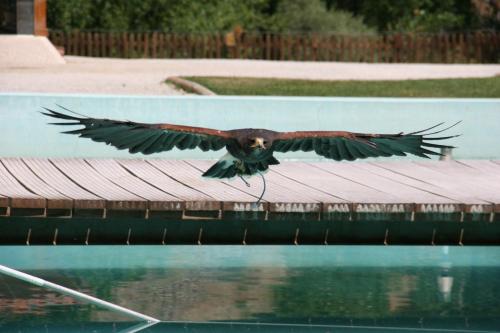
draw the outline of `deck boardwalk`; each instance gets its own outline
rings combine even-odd
[[[254,205],[262,190],[262,179],[257,176],[248,179],[249,187],[240,179],[226,180],[205,179],[200,175],[214,162],[199,160],[80,159],[0,158],[0,223],[20,217],[77,219],[83,216],[98,219],[113,219],[113,212],[120,212],[120,216],[148,222],[152,226],[159,221],[155,212],[164,212],[163,219],[192,220],[226,220],[230,226],[236,218],[245,222],[236,229],[244,234],[244,243],[249,229],[247,222],[289,218],[296,222],[296,227],[288,231],[296,244],[299,236],[299,224],[305,221],[317,221],[306,227],[321,229],[324,234],[324,242],[330,241],[333,228],[329,223],[337,221],[386,221],[413,222],[424,216],[434,224],[431,229],[433,242],[441,221],[458,223],[453,232],[459,231],[461,243],[468,221],[498,226],[500,207],[500,161],[483,160],[410,162],[406,161],[345,163],[331,162],[286,162],[273,167],[265,174],[267,189],[259,205]],[[197,233],[199,243],[207,228],[214,228],[214,223],[189,231]],[[160,223],[156,228],[163,234],[162,243],[167,237],[167,226]],[[390,224],[378,225],[385,230],[385,242],[387,242]],[[176,224],[177,231],[189,227]],[[343,226],[338,234],[354,226]],[[129,226],[127,244],[132,230]]]

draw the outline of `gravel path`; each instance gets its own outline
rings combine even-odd
[[[321,80],[388,80],[444,78],[487,77],[500,75],[500,65],[470,65],[454,64],[450,65],[434,64],[374,64],[358,63],[271,61],[247,60],[165,59],[118,59],[65,56],[66,64],[32,68],[23,68],[0,65],[0,92],[37,92],[115,94],[158,95],[178,95],[183,93],[163,83],[168,76],[225,76],[312,79]]]

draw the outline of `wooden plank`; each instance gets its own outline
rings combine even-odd
[[[100,42],[99,33],[92,33],[94,42],[94,52],[93,56],[98,57],[100,57],[101,56],[100,51],[101,47],[100,46]]]
[[[212,197],[202,192],[195,188],[186,185],[172,178],[149,163],[141,160],[133,159],[121,159],[117,162],[130,172],[144,181],[150,184],[152,184],[173,196],[185,201],[185,209],[190,210],[220,210],[220,202]]]
[[[128,37],[128,33],[124,32],[123,32],[121,37],[122,41],[122,52],[121,56],[125,58],[129,58],[129,48]]]
[[[216,50],[215,57],[218,59],[222,58],[223,48],[223,44],[222,40],[223,40],[222,36],[218,33],[215,36]]]
[[[107,34],[107,41],[108,45],[107,49],[107,53],[106,57],[115,57],[117,54],[115,47],[115,38],[116,34],[114,32]]]
[[[458,182],[454,179],[448,179],[441,173],[418,165],[414,163],[400,162],[387,163],[379,162],[373,162],[373,164],[399,174],[434,186],[434,188],[440,188],[453,193],[453,198],[463,203],[467,203],[470,210],[479,212],[489,207],[492,203],[484,198],[471,194],[467,191],[464,191],[465,188],[463,183]],[[450,210],[453,208],[450,205]]]
[[[100,33],[101,52],[101,56],[104,57],[109,57],[109,47],[108,38],[106,38],[112,34],[109,32],[107,33]]]
[[[289,179],[275,172],[271,171],[265,174],[266,184],[266,191],[262,199],[269,203],[269,210],[272,212],[298,212],[302,213],[317,212],[321,211],[321,203],[325,202],[330,203],[347,203],[346,201],[332,196],[326,193],[312,189],[304,185]],[[221,182],[235,188],[240,191],[253,196],[254,202],[261,195],[263,187],[263,183],[260,176],[256,175],[245,179],[250,185],[249,188],[240,178],[235,178],[231,180],[221,180]],[[187,162],[198,169],[200,173],[208,169],[216,161],[196,160]]]
[[[86,35],[87,47],[87,56],[93,56],[93,48],[92,33],[90,32],[85,33],[83,34]]]
[[[192,188],[195,188],[206,195],[219,201],[230,201],[236,198],[240,198],[246,201],[256,201],[253,197],[244,194],[239,191],[216,180],[208,179],[201,176],[200,170],[194,168],[189,164],[181,160],[154,160],[148,160],[148,163],[152,165],[162,172],[166,174],[180,183],[184,184]]]
[[[61,159],[51,159],[52,163],[68,177],[85,189],[107,200],[107,208],[112,209],[124,209],[145,210],[147,207],[147,203],[145,199],[129,192],[111,182],[97,172],[89,165],[80,159],[72,158],[63,158]]]
[[[152,34],[151,47],[151,57],[154,58],[158,58],[158,54],[157,50],[158,46],[158,34],[155,30]]]
[[[300,162],[281,164],[277,166],[273,166],[273,170],[284,176],[295,180],[309,187],[325,192],[354,204],[355,210],[359,212],[403,212],[412,211],[412,203],[409,201],[405,202],[393,195],[378,190],[331,174],[318,168],[311,170],[311,166],[306,163]]]
[[[374,175],[402,184],[424,191],[437,196],[438,197],[443,197],[445,201],[449,199],[452,202],[458,202],[462,203],[463,195],[458,192],[453,192],[429,183],[420,179],[407,176],[386,168],[389,163],[382,163],[378,165],[374,163],[356,163],[355,168],[364,170]],[[487,202],[474,198],[469,198],[479,204],[487,204]]]
[[[62,194],[34,174],[23,162],[20,158],[5,158],[1,160],[3,164],[17,180],[21,184],[32,192],[47,199],[47,208],[66,209],[73,209],[73,200]]]
[[[474,187],[475,192],[486,194],[485,192],[490,192],[495,195],[494,199],[500,199],[500,179],[498,179],[498,174],[487,172],[482,172],[479,166],[474,167],[454,161],[449,161],[442,163],[430,163],[417,161],[415,164],[441,173],[449,183],[462,183],[462,188],[468,188],[466,184]]]
[[[144,181],[150,184],[154,184],[157,187],[175,197],[187,201],[198,200],[203,201],[212,199],[211,197],[193,188],[187,186],[173,179],[150,164],[145,162],[144,160],[132,159],[119,159],[117,162],[134,175],[140,178]]]
[[[266,172],[266,192],[263,198],[265,201],[272,202],[317,202],[317,201],[309,197],[282,185],[276,179],[276,177],[270,176]],[[247,186],[240,178],[236,177],[230,180],[215,180],[215,181],[227,184],[234,188],[251,196],[250,200],[254,201],[262,194],[263,184],[261,177],[257,175],[245,179],[251,186]],[[200,174],[212,166],[217,161],[197,160],[193,160],[188,163],[196,168]],[[237,192],[232,192],[231,195],[232,195],[231,199],[235,199],[240,194]]]
[[[256,198],[236,189],[235,188],[217,180],[205,178],[201,176],[202,172],[184,161],[178,160],[158,160],[154,159],[147,161],[148,163],[178,182],[195,189],[214,199],[218,202],[239,203],[252,203],[256,201]],[[249,204],[248,206],[248,210],[253,210]],[[229,205],[225,209],[230,209]],[[262,209],[263,205],[258,209]]]
[[[74,208],[83,209],[101,209],[105,208],[105,201],[100,197],[86,190],[75,183],[67,177],[47,159],[43,158],[24,158],[23,161],[39,178],[65,196],[74,200]]]
[[[252,187],[247,187],[241,179],[225,180],[204,179],[201,175],[215,161],[138,160],[84,159],[31,159],[5,158],[0,160],[0,207],[8,207],[10,197],[13,208],[70,208],[73,199],[75,208],[88,208],[179,210],[183,209],[203,211],[225,210],[238,211],[265,211],[285,213],[346,212],[369,212],[386,213],[391,212],[454,213],[458,212],[487,213],[500,210],[500,163],[496,161],[424,162],[315,163],[293,162],[273,166],[265,176],[267,185],[264,200],[257,208],[253,205],[262,192],[262,180],[258,175],[247,179]]]
[[[466,191],[470,195],[495,204],[500,204],[500,179],[491,176],[491,173],[483,173],[479,171],[479,169],[453,161],[446,162],[438,163],[415,162],[415,164],[434,171],[439,172],[443,182],[444,182],[449,186],[461,187],[462,191]]]
[[[149,208],[155,210],[183,210],[182,200],[149,184],[129,172],[116,161],[111,159],[87,159],[86,161],[99,173],[111,182],[132,193],[149,201]]]
[[[314,167],[324,170],[332,174],[360,184],[362,184],[386,193],[394,194],[406,201],[418,204],[431,204],[435,203],[444,204],[461,204],[456,200],[454,200],[441,195],[423,190],[417,187],[413,187],[406,184],[395,181],[391,179],[382,177],[358,166],[363,162],[354,163],[346,162],[342,162],[340,163],[309,163]]]
[[[361,163],[352,163],[350,167],[353,169],[352,173],[346,173],[336,170],[336,172],[345,177],[363,183],[372,187],[395,193],[400,197],[404,197],[401,202],[412,201],[415,205],[415,212],[423,213],[460,212],[462,211],[463,202],[458,199],[461,195],[451,193],[448,191],[422,181],[396,173],[370,163]],[[466,207],[468,211],[485,211],[492,208],[487,201],[479,201],[473,205]],[[381,163],[384,165],[388,163]]]
[[[46,204],[46,200],[43,198],[29,191],[18,182],[9,172],[0,160],[0,195],[10,198],[10,203],[11,207],[16,208],[45,208]]]
[[[494,181],[500,181],[500,161],[478,160],[458,160],[457,163],[469,166],[475,170],[478,170],[481,176],[489,178]]]
[[[265,36],[265,60],[271,60],[271,54],[272,48],[271,43],[272,37],[270,33],[266,33]]]
[[[473,35],[473,44],[475,47],[475,62],[480,63],[482,62],[482,33],[478,31]]]
[[[138,35],[140,39],[141,37],[142,41],[142,57],[144,58],[148,58],[150,53],[149,52],[149,33],[143,33]],[[141,36],[141,34],[142,35],[142,39]]]
[[[4,208],[9,206],[9,198],[8,198],[4,196],[0,195],[0,207]]]

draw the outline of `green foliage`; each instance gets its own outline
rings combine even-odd
[[[492,2],[480,0],[407,0],[403,1],[385,0],[323,0],[329,8],[335,8],[348,11],[363,18],[364,23],[375,28],[380,32],[385,32],[397,30],[402,31],[433,32],[456,30],[489,29],[500,29],[500,22],[499,18],[500,9]]]
[[[328,10],[325,4],[319,0],[289,0],[279,2],[275,13],[271,19],[272,25],[269,26],[269,30],[284,32],[326,32],[349,33],[374,33],[373,29],[368,28],[362,21],[362,19],[355,17],[350,13],[346,11],[334,10]]]
[[[172,31],[193,32],[214,32],[231,30],[237,26],[242,26],[246,30],[255,30],[261,27],[263,23],[263,19],[259,14],[262,7],[266,4],[266,0],[252,0],[248,1],[230,0],[211,0],[202,2],[187,0],[179,0],[175,4],[163,19],[168,25],[168,30]]]
[[[239,25],[247,31],[314,32],[363,33],[397,31],[435,32],[454,30],[466,30],[482,28],[500,28],[500,22],[498,18],[499,9],[488,3],[477,0],[408,0],[402,1],[384,0],[217,0],[60,0],[48,0],[48,25],[50,29],[67,31],[72,29],[89,30],[139,31],[203,32],[228,31]]]
[[[49,0],[47,4],[47,24],[49,28],[60,30],[83,29],[92,25],[94,20],[92,16],[94,9],[90,0]]]
[[[464,29],[465,18],[469,13],[458,5],[457,2],[462,2],[464,1],[448,0],[442,0],[438,2],[431,0],[411,0],[411,6],[404,13],[403,11],[401,18],[394,24],[395,30],[400,30],[422,32],[434,32],[455,30]]]
[[[68,31],[73,29],[88,30],[133,31],[153,31],[157,30],[188,33],[229,31],[240,25],[245,31],[255,31],[259,30],[288,32],[293,31],[313,31],[318,32],[333,31],[342,33],[363,32],[373,32],[363,23],[361,18],[353,17],[351,13],[345,11],[327,10],[326,5],[319,0],[289,0],[285,1],[261,0],[209,0],[203,1],[179,0],[49,0],[48,9],[48,25],[51,29]]]
[[[428,13],[424,10],[416,10],[413,17],[407,17],[399,22],[396,26],[397,30],[413,31],[418,32],[436,32],[443,31],[458,30],[463,24],[464,19],[462,16],[453,14],[448,12],[440,13]]]
[[[500,76],[490,78],[452,79],[417,80],[391,81],[324,81],[277,79],[237,78],[207,77],[192,77],[186,78],[198,83],[221,95],[238,95],[305,96],[353,96],[376,97],[447,97],[500,98]]]
[[[402,31],[431,32],[472,29],[486,27],[480,25],[478,15],[475,8],[470,0],[407,0],[403,1],[383,0],[374,1],[366,0],[358,1],[359,6],[353,7],[340,0],[329,0],[334,7],[338,2],[339,8],[349,8],[364,18],[364,22],[370,26],[376,27],[380,32],[393,31],[393,30]]]
[[[209,0],[203,1],[179,0],[49,0],[48,7],[48,25],[51,29],[68,31],[73,29],[94,30],[129,31],[154,31],[158,30],[180,32],[210,32],[230,30],[239,25],[248,30],[258,29],[263,23],[263,19],[259,12],[267,6],[267,0],[249,0],[245,1],[233,0]]]

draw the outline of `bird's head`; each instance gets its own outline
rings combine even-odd
[[[261,137],[251,137],[253,138],[249,138],[249,147],[253,149],[267,149],[268,142],[265,138]]]

